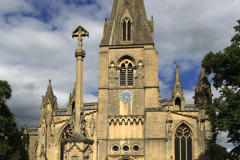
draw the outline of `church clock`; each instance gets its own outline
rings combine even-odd
[[[124,103],[128,103],[132,101],[133,96],[131,92],[127,90],[125,91],[123,91],[120,96],[120,100]]]

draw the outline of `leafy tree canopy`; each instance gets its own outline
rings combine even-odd
[[[226,142],[232,143],[235,147],[230,153],[238,157],[240,154],[240,33],[240,20],[238,20],[238,25],[234,27],[234,28],[237,33],[231,40],[232,44],[221,51],[216,53],[210,52],[205,56],[202,62],[202,65],[208,75],[213,73],[213,85],[215,88],[220,90],[220,97],[213,100],[213,104],[208,106],[206,114],[207,114],[211,117],[216,134],[220,132],[227,132],[229,140]]]
[[[216,144],[215,151],[216,149],[215,153],[216,151],[215,158],[217,160],[225,160],[230,158],[230,156],[229,151],[228,153],[226,148],[221,146],[222,145]]]
[[[19,149],[20,141],[20,135],[15,122],[14,115],[15,114],[12,114],[9,108],[6,103],[9,98],[10,100],[12,91],[10,86],[7,81],[4,81],[0,80],[0,159],[8,159],[11,155]]]

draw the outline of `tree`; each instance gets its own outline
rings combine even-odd
[[[226,148],[221,146],[222,145],[216,144],[215,151],[216,149],[215,153],[216,153],[215,155],[215,159],[218,160],[225,160],[230,158],[230,156],[229,152],[227,152]]]
[[[9,82],[0,80],[0,159],[9,159],[10,156],[18,150],[19,150],[20,142],[20,135],[15,122],[14,115],[15,114],[12,114],[9,108],[6,103],[7,100],[11,98],[11,91],[12,93],[11,86],[7,83]]]
[[[211,117],[212,121],[216,134],[218,134],[221,132],[227,132],[229,140],[226,142],[233,143],[235,148],[229,153],[237,157],[240,155],[240,33],[240,20],[238,20],[238,25],[234,27],[234,28],[237,33],[231,40],[231,45],[227,47],[222,51],[216,53],[210,52],[206,55],[202,61],[202,67],[205,68],[206,73],[209,75],[213,72],[213,85],[217,90],[220,89],[220,97],[213,100],[213,104],[208,106],[206,109],[207,110],[206,114],[207,114]]]

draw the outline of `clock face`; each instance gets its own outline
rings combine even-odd
[[[127,91],[123,91],[120,96],[120,100],[124,103],[128,103],[132,101],[133,96],[131,92],[126,90]]]

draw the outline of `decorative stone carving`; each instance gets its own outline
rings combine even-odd
[[[80,133],[81,131],[80,135],[84,137],[85,137],[84,132],[85,134],[86,122],[86,121],[83,114],[81,114],[80,117],[80,124],[79,122],[80,126]]]
[[[73,37],[78,37],[78,46],[79,48],[77,49],[81,49],[83,44],[82,42],[83,38],[82,37],[88,36],[89,38],[89,32],[81,26],[78,26],[72,33],[72,37],[75,38]]]
[[[116,125],[118,121],[121,126],[123,122],[126,124],[128,124],[129,121],[132,126],[133,122],[136,122],[134,123],[139,124],[140,121],[143,125],[144,121],[144,116],[109,116],[108,118],[108,122],[110,126],[113,122],[114,125]]]
[[[40,157],[45,157],[46,153],[45,155],[44,145],[42,144],[41,148]]]
[[[74,132],[75,122],[75,115],[74,113],[70,119],[70,122],[69,122],[73,132]]]
[[[85,150],[84,155],[84,157],[90,157],[90,154],[93,153],[93,152],[89,145],[88,145]]]
[[[170,110],[167,115],[166,124],[167,122],[167,132],[169,136],[171,135],[172,131],[172,122],[173,122]]]
[[[93,136],[94,135],[95,123],[93,116],[92,114],[92,116],[89,127],[90,129],[90,135]]]
[[[146,108],[145,111],[148,112],[165,112],[165,108],[161,107],[156,107],[154,108]]]

